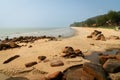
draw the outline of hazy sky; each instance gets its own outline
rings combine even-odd
[[[120,0],[0,0],[0,27],[63,27],[68,26],[72,23],[76,21],[82,21],[90,17],[92,17],[98,15],[107,13],[110,10],[114,10],[119,11],[120,9]]]

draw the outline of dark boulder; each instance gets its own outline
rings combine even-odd
[[[100,55],[99,58],[100,65],[101,63],[102,65],[109,59],[116,59],[116,55]]]
[[[83,66],[83,70],[87,72],[89,74],[93,76],[94,76],[95,80],[107,80],[107,75],[105,71],[104,70],[101,65],[93,63],[87,62],[88,63],[84,63]]]
[[[89,74],[81,68],[79,73],[78,73],[80,77],[80,79],[78,80],[95,80],[95,77]]]
[[[41,60],[41,61],[46,59],[46,56],[38,56],[38,59]]]
[[[49,75],[48,74],[47,80],[62,80],[63,74],[61,71],[58,71],[53,73]]]
[[[77,49],[74,51],[77,57],[78,56],[84,57],[84,55],[80,49]]]
[[[18,47],[18,45],[14,42],[9,42],[8,45],[12,48]]]
[[[68,46],[66,46],[62,52],[68,54],[73,54],[74,53],[74,49],[72,47]]]
[[[31,67],[37,64],[37,62],[35,60],[34,62],[30,62],[25,64],[26,67]]]
[[[115,73],[120,72],[120,61],[119,61],[115,59],[109,59],[104,63],[103,67],[107,72],[111,73]]]

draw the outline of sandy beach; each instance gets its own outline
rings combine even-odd
[[[83,59],[81,56],[81,58],[65,59],[61,57],[62,51],[65,47],[66,46],[70,46],[74,48],[75,49],[80,49],[83,53],[85,56],[89,55],[93,52],[97,51],[99,52],[103,52],[107,50],[105,49],[116,48],[120,48],[120,40],[109,40],[103,41],[99,40],[95,40],[87,38],[87,34],[88,35],[95,30],[103,31],[102,32],[106,38],[112,35],[119,36],[120,38],[120,31],[116,31],[111,29],[91,28],[76,27],[72,27],[75,31],[75,32],[74,36],[67,38],[60,38],[56,41],[49,41],[46,39],[38,40],[33,43],[28,43],[27,46],[19,48],[10,49],[8,50],[4,50],[0,51],[0,80],[3,80],[8,78],[9,77],[14,76],[21,77],[25,77],[29,79],[30,80],[40,80],[40,78],[41,78],[56,71],[63,71],[67,68],[73,65],[81,64],[85,62],[89,62],[89,60]],[[52,60],[61,60],[64,62],[64,66],[56,67],[52,67],[51,68],[50,63]],[[5,60],[14,55],[20,55],[20,57],[10,62],[11,63],[3,64],[3,63]],[[38,64],[33,66],[29,68],[27,68],[26,69],[25,64],[33,61],[37,61],[38,63]],[[41,61],[38,60],[38,56],[46,56],[48,61],[45,62]],[[32,45],[32,47],[30,48],[27,47],[30,45]],[[69,62],[71,61],[77,61],[75,62]],[[93,44],[95,45],[90,45]],[[5,76],[2,75],[4,74]]]

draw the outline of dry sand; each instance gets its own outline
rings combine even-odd
[[[25,47],[24,47],[13,49],[2,51],[0,51],[0,73],[3,73],[1,74],[0,75],[0,80],[3,80],[8,77],[5,76],[20,76],[25,77],[31,80],[39,80],[40,78],[49,74],[56,71],[62,71],[69,67],[73,65],[80,64],[84,63],[89,61],[82,58],[69,59],[65,59],[60,57],[62,50],[66,46],[70,46],[74,48],[75,49],[80,49],[84,54],[85,55],[90,55],[92,52],[97,51],[104,51],[109,48],[120,48],[120,40],[113,40],[101,41],[97,41],[90,39],[86,38],[87,34],[88,35],[95,30],[100,30],[106,36],[104,37],[108,37],[111,35],[115,35],[120,37],[120,31],[117,31],[109,29],[93,28],[88,28],[76,27],[72,27],[75,31],[75,35],[71,37],[62,39],[58,40],[60,41],[55,41],[39,40],[34,43],[30,43]],[[64,62],[64,66],[58,67],[52,67],[50,66],[50,61],[57,59],[61,60]],[[16,55],[20,55],[20,57],[7,64],[3,64],[4,61],[10,57]],[[34,66],[30,68],[26,68],[24,64],[25,64],[32,61],[35,61],[39,62],[37,65]],[[40,56],[45,56],[50,60],[49,62],[43,63],[45,62],[40,62],[39,61],[37,57]],[[30,48],[27,47],[30,45],[34,46]],[[94,46],[92,45],[89,44],[94,44]],[[4,76],[3,78],[3,74],[5,74]],[[69,61],[73,61],[73,62],[71,62]],[[76,62],[74,62],[74,61],[78,61]]]

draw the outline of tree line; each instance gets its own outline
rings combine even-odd
[[[110,11],[106,14],[93,17],[81,22],[75,22],[69,26],[71,26],[82,27],[80,26],[85,27],[101,27],[99,26],[107,27],[111,27],[120,26],[120,11],[116,12],[118,11]]]

